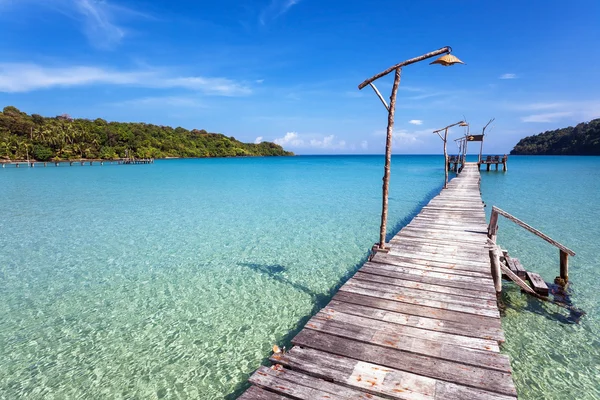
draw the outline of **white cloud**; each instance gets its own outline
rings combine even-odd
[[[412,119],[414,120],[410,120],[409,123],[415,125],[422,125],[424,121],[420,120]]]
[[[261,25],[265,25],[266,23],[279,17],[286,13],[291,7],[299,3],[301,0],[271,0],[270,4],[260,12],[259,21]]]
[[[360,143],[361,148],[366,150],[367,148],[368,150],[368,141],[364,140]]]
[[[516,79],[517,77],[517,75],[513,73],[505,73],[498,78],[501,79]]]
[[[259,144],[263,141],[263,137],[262,136],[258,136],[255,140],[254,142],[255,144]]]
[[[299,148],[328,149],[342,149],[346,147],[346,140],[336,140],[335,135],[328,135],[323,137],[312,135],[302,135],[305,137],[301,137],[297,132],[289,132],[282,138],[278,138],[274,140],[274,143],[278,144],[284,147],[286,146],[290,147]]]
[[[172,76],[163,70],[154,69],[123,71],[111,70],[98,67],[80,66],[58,67],[45,67],[34,64],[0,63],[0,92],[25,92],[56,87],[67,87],[97,85],[99,84],[110,85],[134,86],[152,88],[181,88],[201,92],[207,94],[226,96],[236,96],[247,95],[252,92],[249,87],[241,83],[225,78],[216,77],[212,78],[193,76],[180,77]]]
[[[274,140],[274,143],[283,146],[289,145],[295,147],[301,147],[304,145],[304,141],[298,138],[298,134],[295,132],[289,132],[282,138],[278,138]]]
[[[535,114],[520,118],[524,122],[531,122],[538,123],[553,122],[573,115],[573,112],[552,112],[554,113]]]

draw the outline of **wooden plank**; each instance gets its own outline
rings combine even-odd
[[[526,274],[527,278],[531,285],[531,286],[535,292],[543,296],[549,296],[549,289],[546,283],[540,275],[534,272],[527,271]]]
[[[475,338],[463,335],[424,329],[408,325],[396,324],[390,322],[373,319],[343,312],[338,310],[333,306],[328,306],[315,315],[307,324],[307,327],[311,328],[309,323],[318,321],[329,322],[337,322],[341,324],[347,324],[365,328],[372,331],[374,330],[388,332],[392,335],[398,335],[402,336],[413,337],[427,344],[431,342],[438,342],[430,345],[435,346],[439,344],[449,344],[482,351],[487,352],[494,352],[498,353],[499,349],[497,341],[489,339]],[[431,348],[424,350],[431,351]]]
[[[366,264],[360,269],[372,274],[377,274],[411,281],[429,283],[459,289],[466,289],[478,293],[495,293],[489,285],[489,278],[481,278],[427,271],[423,270],[385,264],[371,263],[364,263]]]
[[[442,293],[397,286],[381,282],[375,282],[356,279],[353,278],[346,282],[345,286],[376,290],[382,292],[387,292],[399,298],[409,298],[417,301],[426,300],[459,305],[463,305],[468,308],[471,308],[475,302],[471,297],[462,296],[457,294],[452,294]],[[488,300],[482,299],[476,303],[479,308],[488,308],[493,310],[497,309],[496,300]]]
[[[432,400],[437,399],[456,400],[460,399],[505,400],[514,399],[514,397],[502,395],[427,377],[377,364],[361,361],[308,348],[294,347],[289,353],[272,357],[272,361],[302,372],[331,381],[337,384],[352,387],[373,394],[395,399],[416,400]]]
[[[332,300],[328,306],[339,312],[392,323],[394,324],[405,325],[438,332],[443,332],[460,335],[504,342],[505,340],[501,327],[497,324],[495,328],[479,325],[471,321],[467,324],[461,323],[429,317],[423,317],[397,312],[387,311],[377,308],[335,300]]]
[[[334,300],[357,304],[379,309],[412,315],[456,322],[467,325],[477,325],[496,329],[501,327],[499,318],[465,313],[444,309],[396,301],[349,291],[340,291],[334,296]]]
[[[432,300],[420,297],[412,297],[404,295],[399,295],[392,292],[377,290],[371,285],[366,285],[346,284],[339,290],[359,294],[390,300],[424,306],[434,308],[456,311],[471,314],[496,318],[499,318],[499,310],[488,307],[482,307],[477,304],[470,304],[468,305],[442,301]]]
[[[325,399],[338,399],[379,400],[383,400],[383,398],[336,384],[308,375],[300,373],[283,368],[275,370],[262,366],[251,377],[249,381],[253,384],[277,393],[283,394],[291,398],[304,400]]]
[[[383,275],[375,273],[371,273],[371,270],[378,271],[376,269],[362,268],[356,273],[352,279],[355,279],[379,283],[383,281],[385,284],[432,292],[458,295],[462,297],[467,297],[477,299],[496,300],[495,294],[487,292],[475,291],[463,289],[459,289],[441,285],[433,284],[395,278],[390,276],[389,274]]]
[[[255,386],[251,386],[249,389],[244,392],[241,396],[236,399],[239,400],[289,400],[290,397],[283,396],[263,389],[259,387]]]
[[[485,279],[491,277],[489,266],[482,265],[480,266],[464,266],[461,261],[452,261],[424,260],[418,256],[405,254],[403,255],[378,253],[372,258],[371,262],[380,264],[384,264],[404,267],[448,274],[454,274]]]
[[[520,262],[519,259],[515,258],[505,257],[505,258],[507,262],[508,266],[511,270],[514,273],[522,279],[526,279],[526,274],[527,272]]]
[[[379,346],[363,343],[359,347],[356,341],[327,334],[310,329],[304,329],[291,341],[296,345],[310,348],[361,360],[366,362],[375,363],[392,368],[450,382],[516,397],[516,392],[510,373],[472,366],[462,364]]]

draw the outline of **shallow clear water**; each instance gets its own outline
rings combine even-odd
[[[269,354],[273,343],[283,344],[293,330],[321,304],[346,275],[356,270],[378,237],[383,156],[173,160],[158,161],[152,165],[128,166],[120,165],[1,169],[2,195],[0,206],[0,392],[8,397],[101,398],[220,398],[235,391]],[[390,231],[395,229],[441,186],[440,157],[397,157],[394,165],[390,203]]]
[[[600,157],[511,157],[507,174],[482,171],[482,192],[489,216],[491,205],[495,205],[514,215],[575,251],[576,256],[569,258],[569,275],[572,293],[571,300],[575,306],[587,313],[578,324],[573,324],[569,313],[555,305],[543,304],[525,295],[514,284],[505,284],[503,299],[507,307],[503,323],[507,340],[503,350],[510,355],[519,397],[523,399],[600,399],[600,295],[598,289],[600,282]],[[514,256],[520,259],[525,268],[540,273],[546,282],[552,282],[559,273],[559,251],[551,245],[500,216],[498,242]]]
[[[179,160],[157,161],[154,165],[0,169],[0,398],[222,398],[242,388],[247,377],[270,353],[272,343],[284,344],[311,313],[326,302],[333,290],[361,264],[378,235],[383,157],[375,156]],[[569,324],[565,311],[529,300],[511,285],[506,285],[506,350],[511,356],[520,398],[600,398],[599,313],[599,229],[600,158],[513,157],[509,161],[509,173],[483,172],[482,191],[489,208],[493,203],[532,224],[578,252],[571,260],[572,301],[588,313],[579,325]],[[390,232],[396,232],[441,187],[443,162],[439,156],[394,156],[390,200]],[[532,235],[501,220],[500,243],[549,282],[558,272],[558,251]]]

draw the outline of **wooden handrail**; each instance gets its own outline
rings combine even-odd
[[[493,205],[492,210],[492,216],[495,213],[501,215],[532,233],[543,239],[571,256],[575,256],[576,253],[560,243],[554,240],[538,230],[534,228],[522,221],[505,211]],[[497,228],[491,226],[491,223],[494,218],[492,217],[490,222],[490,228],[494,234]],[[489,236],[490,231],[488,231]]]

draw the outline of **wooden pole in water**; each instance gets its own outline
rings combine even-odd
[[[564,282],[565,285],[568,281],[568,254],[562,250],[560,250],[560,277]]]

